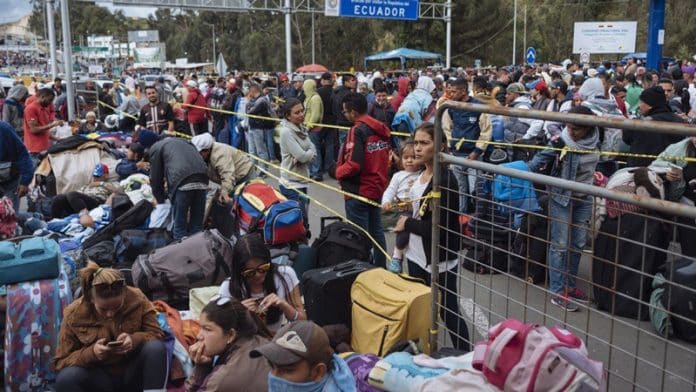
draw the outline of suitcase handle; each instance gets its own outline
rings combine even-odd
[[[338,222],[342,222],[344,218],[336,216],[331,216],[329,217],[321,217],[320,220],[320,231],[323,231],[326,225],[326,222],[331,222],[335,221]]]

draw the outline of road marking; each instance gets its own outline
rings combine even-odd
[[[482,310],[480,306],[475,306],[473,299],[469,298],[462,298],[459,305],[465,318],[473,322],[476,330],[482,338],[487,339],[487,336],[490,325],[489,321],[487,317]]]

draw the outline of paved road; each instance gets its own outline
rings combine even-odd
[[[609,391],[628,391],[633,390],[656,391],[696,391],[693,386],[696,381],[696,346],[675,340],[667,342],[661,338],[657,337],[649,321],[642,322],[625,318],[613,318],[593,307],[583,308],[578,313],[565,313],[550,303],[550,298],[543,288],[528,284],[514,277],[502,275],[477,275],[462,269],[460,284],[460,307],[465,317],[474,340],[481,341],[488,327],[508,317],[514,317],[525,321],[548,325],[562,324],[584,339],[591,357],[604,362],[605,366],[611,369],[609,376]],[[344,215],[343,197],[339,194],[312,184],[308,195]],[[314,236],[318,236],[321,217],[334,215],[315,203],[311,203],[309,208],[310,226]],[[580,279],[585,281],[585,289],[589,292],[588,286],[590,259],[586,254],[581,264]],[[393,245],[394,236],[388,233],[387,238],[389,253]],[[441,344],[448,344],[450,338],[444,333],[440,333]],[[336,182],[327,177],[326,184],[336,186]]]

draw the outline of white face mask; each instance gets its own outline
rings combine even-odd
[[[300,383],[288,381],[273,375],[272,373],[268,373],[268,392],[322,392],[329,379],[328,375],[318,382],[312,382]]]

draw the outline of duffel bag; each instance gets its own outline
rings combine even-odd
[[[254,222],[259,223],[264,212],[273,204],[287,200],[281,193],[266,183],[262,180],[252,180],[239,185],[235,190],[234,197],[234,208],[237,218],[237,224],[240,234],[249,232]]]
[[[88,248],[102,241],[113,240],[114,236],[118,235],[121,231],[129,229],[135,229],[144,226],[153,210],[154,206],[148,200],[142,200],[107,225],[103,227],[94,234],[86,239],[82,244],[83,248]]]
[[[203,231],[137,258],[132,267],[132,275],[134,283],[152,300],[161,300],[178,309],[184,309],[188,306],[190,289],[215,285],[219,285],[223,280],[230,276],[232,265],[233,244],[216,230]]]
[[[163,247],[171,243],[173,239],[171,233],[165,229],[150,229],[148,230],[124,230],[122,231],[116,244],[116,258],[120,264],[132,264],[138,256],[150,253],[152,251]]]
[[[4,285],[46,279],[54,279],[58,277],[62,260],[59,246],[56,241],[39,237],[33,237],[24,239],[18,239],[14,241],[4,241],[0,242],[0,285]]]

